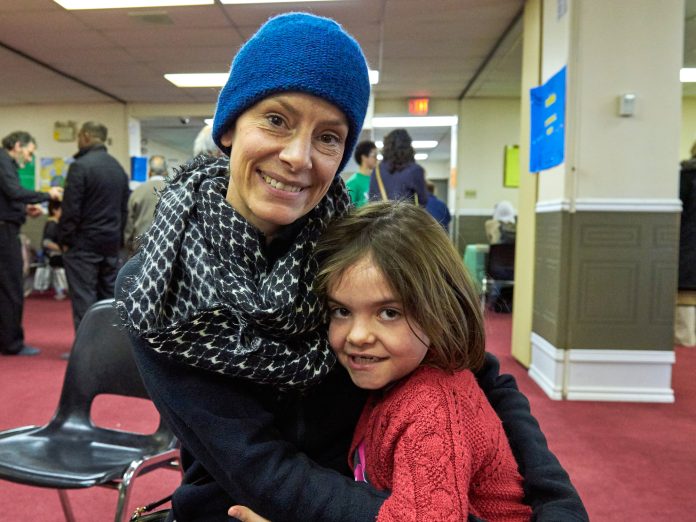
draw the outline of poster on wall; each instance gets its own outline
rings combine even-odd
[[[51,187],[64,187],[65,179],[67,175],[69,164],[75,160],[71,157],[65,158],[56,158],[44,157],[40,159],[40,180],[39,190],[46,191]]]
[[[535,173],[564,163],[565,130],[566,85],[566,66],[553,76],[543,85],[530,89],[531,115],[530,172]]]

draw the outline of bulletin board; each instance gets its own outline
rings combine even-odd
[[[519,186],[520,173],[519,154],[519,145],[513,145],[511,146],[505,146],[504,151],[504,159],[503,186],[506,188],[518,188]]]

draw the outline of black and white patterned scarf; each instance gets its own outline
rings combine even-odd
[[[228,160],[199,157],[177,173],[162,192],[153,225],[143,238],[140,249],[141,270],[126,280],[123,299],[117,306],[126,326],[146,341],[156,351],[188,365],[283,388],[305,387],[317,382],[329,372],[336,360],[327,341],[325,319],[319,299],[311,290],[317,267],[312,254],[318,238],[332,218],[345,214],[350,201],[343,183],[338,176],[317,207],[308,213],[306,220],[289,250],[271,266],[264,253],[265,236],[237,213],[225,199],[229,179]]]

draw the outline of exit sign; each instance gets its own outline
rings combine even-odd
[[[410,114],[420,116],[428,114],[429,104],[429,98],[413,98],[409,99],[408,106],[408,110]]]

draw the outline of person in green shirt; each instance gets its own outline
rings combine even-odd
[[[353,174],[346,183],[351,199],[356,208],[362,206],[368,202],[369,198],[368,194],[371,175],[377,164],[377,148],[374,142],[368,140],[360,142],[356,147],[354,154],[355,161],[359,166],[359,171]]]

